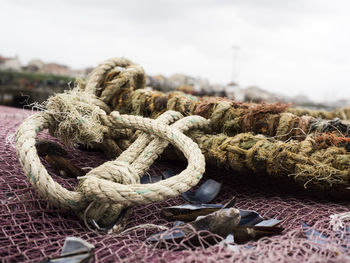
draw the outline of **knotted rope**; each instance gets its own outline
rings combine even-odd
[[[254,105],[237,103],[226,99],[210,98],[199,98],[176,92],[168,94],[144,89],[145,75],[142,68],[126,59],[110,59],[99,65],[91,74],[86,82],[79,81],[76,89],[50,98],[46,106],[47,110],[32,116],[22,124],[17,133],[17,148],[19,157],[28,177],[38,190],[53,205],[74,210],[81,216],[96,220],[103,225],[110,225],[127,206],[162,200],[174,196],[196,184],[204,170],[204,160],[197,146],[198,145],[205,157],[207,163],[228,168],[235,171],[291,177],[297,182],[307,187],[338,193],[348,197],[350,181],[350,157],[347,146],[350,126],[337,120],[326,121],[306,116],[299,117],[286,111],[286,105],[278,104],[266,104]],[[128,149],[115,160],[96,168],[80,179],[77,191],[69,191],[53,181],[40,162],[35,150],[35,136],[40,130],[47,129],[67,145],[84,144],[101,148],[112,156],[118,156],[122,149]],[[164,149],[169,141],[182,152],[189,161],[187,169],[176,177],[151,185],[138,185],[139,177],[151,164]],[[211,133],[196,130],[187,134],[196,144],[181,133],[191,128],[203,128],[210,127]],[[177,148],[168,157],[179,158]],[[122,115],[133,114],[157,119],[153,120],[136,116]],[[183,118],[181,114],[186,115],[198,114],[203,117],[194,116]],[[325,132],[335,132],[331,137],[322,135]],[[139,129],[145,133],[135,133],[130,129]],[[337,143],[328,146],[328,141]],[[139,136],[135,142],[134,133]],[[154,138],[148,134],[155,134]]]
[[[109,111],[103,100],[98,99],[93,93],[98,92],[103,76],[110,67],[121,65],[119,72],[121,78],[117,80],[124,85],[137,85],[143,81],[140,67],[134,65],[128,61],[121,59],[108,62],[97,68],[91,75],[84,91],[78,89],[51,97],[47,104],[47,110],[33,115],[26,119],[17,130],[16,136],[17,154],[27,176],[40,195],[46,198],[52,206],[73,210],[81,217],[87,216],[92,219],[99,220],[104,224],[108,224],[116,220],[120,214],[126,207],[160,201],[176,196],[197,184],[205,171],[205,160],[199,148],[193,141],[183,134],[185,130],[203,128],[208,126],[209,121],[202,117],[196,116],[183,117],[179,112],[167,111],[154,120],[137,116],[123,115],[116,111]],[[101,143],[112,137],[126,133],[125,129],[138,129],[143,131],[135,142],[115,160],[107,162],[89,172],[84,176],[79,178],[79,183],[75,191],[69,191],[53,180],[40,161],[35,146],[35,139],[38,133],[45,129],[49,129],[51,133],[61,138],[67,145]],[[169,143],[172,144],[181,151],[188,160],[188,167],[178,175],[154,184],[140,184],[140,178]],[[103,92],[103,98],[107,100],[112,94],[106,88]]]
[[[79,88],[94,93],[104,103],[104,107],[125,114],[140,115],[146,117],[156,118],[167,110],[174,110],[181,113],[185,116],[194,115],[199,115],[210,120],[210,131],[200,131],[196,130],[186,133],[198,145],[205,157],[206,163],[227,168],[234,171],[275,176],[291,177],[306,188],[313,188],[324,191],[332,190],[348,197],[350,181],[350,155],[347,150],[348,146],[343,142],[336,145],[328,145],[320,140],[323,133],[334,132],[338,136],[343,137],[350,133],[350,126],[337,119],[329,121],[306,116],[299,117],[285,111],[288,106],[280,103],[272,104],[262,104],[240,103],[223,98],[203,97],[197,97],[177,92],[166,93],[144,89],[143,72],[140,67],[135,67],[132,62],[127,63],[122,58],[121,63],[126,67],[122,69],[117,64],[118,59],[110,59],[98,66],[86,83],[79,83]],[[114,144],[109,143],[102,147],[106,153],[119,152],[129,146],[134,140],[131,131],[121,131],[106,135]],[[181,158],[182,154],[175,150],[165,150],[164,157],[170,159]]]

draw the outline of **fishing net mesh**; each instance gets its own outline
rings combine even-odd
[[[322,195],[316,192],[306,191],[287,179],[235,173],[209,166],[203,180],[211,178],[223,182],[222,188],[214,203],[224,203],[236,195],[237,201],[236,208],[255,210],[265,218],[274,218],[283,220],[281,226],[285,229],[281,235],[250,242],[233,248],[220,244],[209,246],[205,238],[213,234],[207,232],[195,233],[200,236],[201,246],[194,247],[184,241],[178,245],[171,245],[164,242],[153,244],[146,242],[148,237],[161,230],[153,228],[137,228],[121,235],[112,234],[104,235],[90,231],[73,213],[48,206],[47,202],[39,197],[25,176],[16,156],[15,148],[9,139],[19,125],[31,112],[7,107],[0,107],[0,220],[1,224],[0,237],[0,258],[5,262],[15,262],[38,261],[58,255],[67,236],[80,237],[95,246],[95,254],[98,262],[293,262],[350,262],[350,233],[345,231],[332,231],[329,215],[349,211],[349,202]],[[126,228],[149,223],[169,227],[173,224],[160,217],[160,209],[165,206],[183,204],[184,200],[180,197],[158,203],[133,208]],[[80,167],[95,167],[107,161],[102,153],[69,149],[68,159]],[[167,170],[181,171],[186,164],[167,162],[159,159],[148,171],[149,175],[158,175]],[[76,179],[59,178],[43,159],[44,164],[53,178],[68,189],[73,189],[77,183]],[[324,235],[328,239],[307,239],[302,228],[302,221]],[[43,131],[39,137],[57,141]],[[219,244],[221,238],[216,236]]]

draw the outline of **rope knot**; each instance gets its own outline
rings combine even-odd
[[[116,111],[110,112],[109,103],[112,98],[125,87],[138,89],[144,85],[144,73],[142,68],[125,59],[112,59],[98,66],[90,75],[85,85],[81,83],[76,89],[50,97],[46,105],[47,110],[33,115],[24,121],[17,131],[17,152],[22,165],[28,178],[41,195],[47,198],[52,205],[60,207],[73,209],[78,215],[82,217],[88,226],[92,224],[98,227],[114,225],[122,217],[127,215],[126,211],[129,206],[161,201],[178,195],[188,190],[199,182],[205,170],[205,159],[198,146],[182,132],[195,128],[200,129],[209,125],[209,121],[199,116],[191,116],[183,118],[181,113],[173,111],[168,111],[159,116],[156,120],[128,115],[122,115]],[[51,134],[61,139],[66,145],[73,146],[77,144],[92,145],[96,143],[109,143],[119,136],[127,134],[136,129],[141,131],[135,142],[115,160],[106,162],[100,166],[91,170],[87,175],[79,178],[78,187],[73,191],[69,191],[53,180],[41,163],[35,147],[35,137],[41,130],[49,128]],[[160,155],[169,143],[178,148],[188,160],[188,167],[179,174],[163,181],[152,184],[140,184],[140,178]],[[120,225],[113,230],[119,231],[123,229]],[[114,79],[117,74],[118,78]]]
[[[51,97],[47,105],[47,111],[34,114],[22,123],[17,132],[17,142],[18,154],[27,176],[41,195],[46,197],[52,205],[75,210],[84,220],[98,226],[114,225],[119,219],[120,215],[127,216],[126,210],[128,206],[160,201],[176,196],[188,190],[199,182],[205,170],[205,160],[199,148],[193,141],[182,133],[193,128],[204,128],[209,125],[209,121],[199,116],[189,116],[184,118],[179,112],[167,111],[154,120],[137,116],[123,115],[116,111],[111,112],[108,116],[101,108],[88,101],[95,96],[74,90]],[[100,166],[91,170],[87,175],[79,178],[79,183],[76,191],[69,191],[53,180],[41,163],[35,148],[35,136],[42,130],[48,128],[53,130],[53,134],[60,137],[66,144],[71,145],[78,143],[89,144],[90,140],[94,142],[102,141],[116,129],[138,129],[142,132],[133,144],[115,160],[106,162]],[[141,177],[164,150],[170,142],[183,152],[188,161],[188,167],[178,175],[154,184],[139,184]],[[120,231],[124,228],[119,225],[113,230]]]

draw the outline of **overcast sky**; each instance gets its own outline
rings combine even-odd
[[[350,1],[344,0],[204,0],[120,0],[0,0],[0,55],[11,56],[18,54],[23,64],[34,58],[39,58],[46,62],[56,62],[68,65],[73,68],[93,66],[110,57],[124,56],[142,65],[149,74],[162,74],[183,73],[208,79],[213,83],[226,83],[232,80],[233,70],[233,46],[238,46],[236,80],[243,87],[254,85],[271,91],[289,95],[305,94],[317,100],[326,100],[344,98],[350,99],[350,33]]]

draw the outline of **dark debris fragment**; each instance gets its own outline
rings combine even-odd
[[[221,188],[222,184],[214,180],[210,179],[205,182],[195,191],[189,191],[182,193],[182,197],[187,201],[191,203],[198,204],[202,204],[210,202],[217,196]]]
[[[37,150],[38,155],[41,156],[51,155],[58,156],[65,156],[67,155],[67,151],[63,149],[60,145],[52,141],[42,139],[39,140],[38,139],[35,145]]]
[[[87,173],[85,171],[68,161],[65,157],[67,153],[60,145],[54,142],[47,140],[38,140],[36,143],[36,148],[39,156],[45,157],[45,160],[55,169],[59,171],[59,175],[68,177],[72,178],[76,178],[84,175]]]
[[[169,219],[176,220],[181,220],[175,222],[174,227],[170,230],[161,232],[152,236],[148,241],[155,242],[161,241],[178,244],[186,239],[192,245],[201,243],[199,239],[203,238],[195,233],[202,231],[207,231],[217,235],[225,239],[231,235],[235,243],[239,244],[258,239],[265,236],[270,236],[280,234],[284,228],[276,226],[282,221],[275,219],[264,220],[257,212],[249,210],[241,210],[233,207],[236,198],[234,198],[225,205],[217,204],[191,204],[162,208],[161,215]],[[213,245],[219,243],[216,239],[208,236],[205,241],[209,244]],[[187,224],[182,221],[187,221]]]

